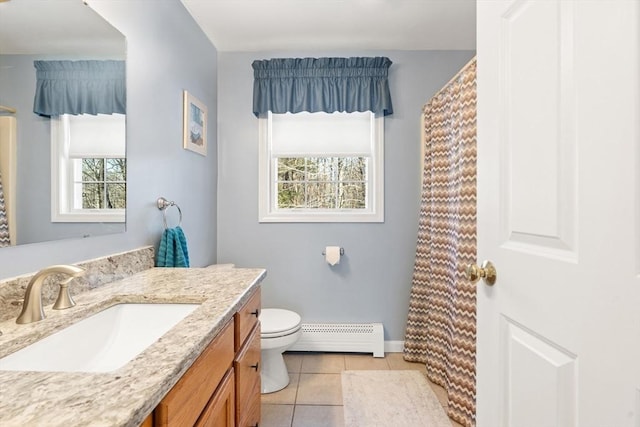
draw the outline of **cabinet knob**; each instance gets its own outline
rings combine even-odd
[[[259,310],[257,309],[253,311],[250,314],[255,316],[257,319],[259,316]]]
[[[257,363],[255,365],[251,365],[249,366],[257,371],[258,371],[259,367],[259,362],[255,362]]]

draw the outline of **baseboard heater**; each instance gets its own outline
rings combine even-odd
[[[288,350],[296,351],[339,352],[348,352],[373,353],[373,357],[384,357],[384,335],[382,323],[324,323],[304,324],[303,322],[301,338]]]

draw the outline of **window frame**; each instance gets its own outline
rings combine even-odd
[[[74,159],[69,158],[66,142],[69,137],[69,121],[63,116],[51,116],[51,127],[51,221],[55,223],[92,223],[96,222],[115,223],[126,223],[126,209],[74,209]]]
[[[271,127],[271,112],[258,118],[259,148],[259,204],[258,213],[260,223],[346,223],[354,222],[367,223],[384,223],[384,116],[376,116],[371,112],[371,154],[368,167],[367,192],[368,207],[364,209],[277,209],[277,158],[273,157],[272,150]],[[326,156],[320,155],[314,157],[340,157],[327,152]]]

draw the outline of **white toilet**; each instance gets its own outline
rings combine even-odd
[[[289,377],[283,356],[283,353],[295,343],[299,338],[301,334],[301,318],[297,313],[288,310],[267,308],[261,310],[259,317],[261,328],[261,359],[262,363],[261,372],[261,393],[271,393],[285,388],[289,382]]]

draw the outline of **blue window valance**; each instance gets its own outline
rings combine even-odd
[[[358,112],[371,111],[378,115],[390,115],[393,111],[388,82],[388,69],[392,63],[390,59],[385,57],[352,57],[348,58],[280,58],[268,60],[257,60],[253,62],[254,76],[253,111],[257,117],[270,111],[274,113],[323,112]]]
[[[37,80],[34,102],[34,113],[44,116],[54,116],[64,114],[126,114],[126,107],[125,62],[116,60],[88,60],[72,61],[68,60],[52,61],[45,61],[39,60],[34,62]]]

